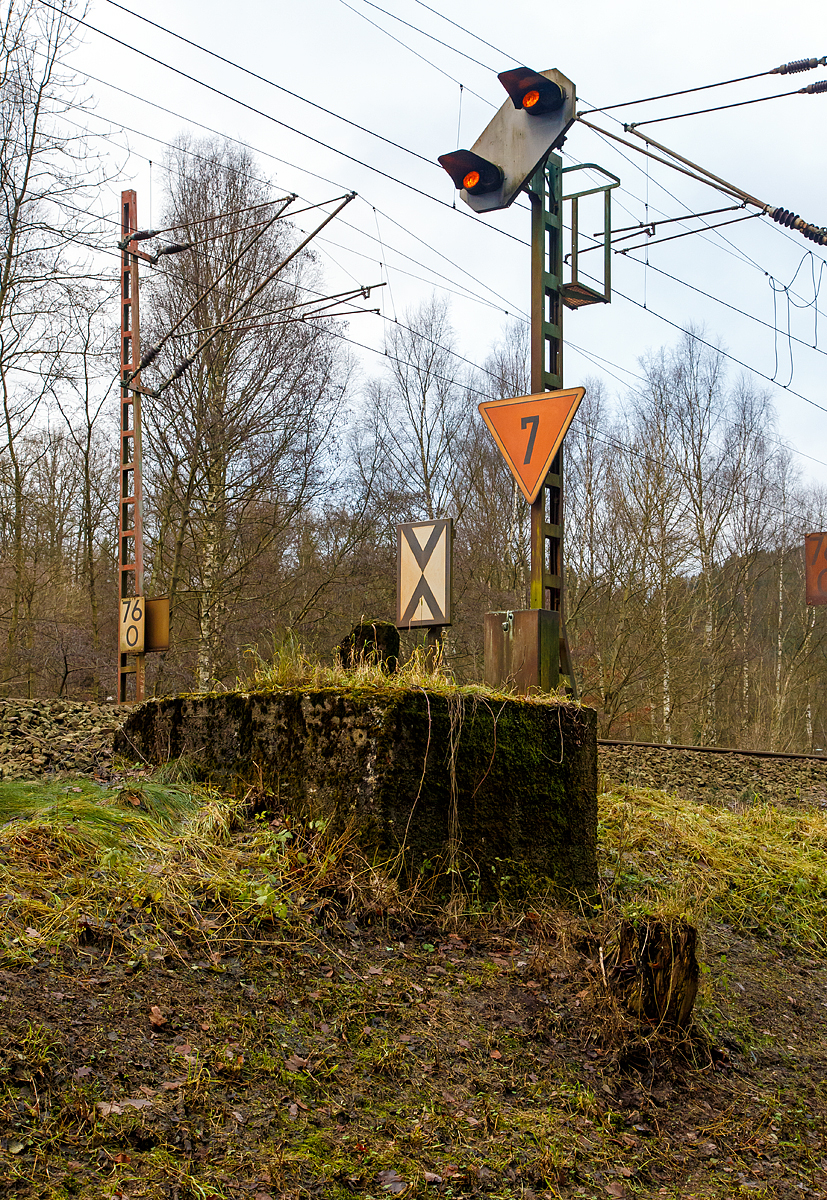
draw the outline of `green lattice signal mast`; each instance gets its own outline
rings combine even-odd
[[[554,150],[560,147],[575,118],[576,94],[574,83],[555,69],[540,73],[523,66],[498,75],[509,97],[471,148],[442,155],[439,160],[470,207],[478,214],[507,208],[523,190],[531,201],[531,393],[563,389],[563,306],[574,308],[610,300],[610,192],[620,181],[594,164],[565,168]],[[564,621],[563,510],[563,450],[561,446],[531,508],[530,583],[530,608],[558,613],[559,646],[551,648],[556,662],[551,677],[563,676],[572,695],[577,692]],[[581,196],[604,192],[603,282],[599,291],[578,280],[578,206]],[[563,177],[567,172],[584,169],[600,172],[610,180],[564,197]],[[563,281],[563,200],[571,201],[572,233],[571,280]]]

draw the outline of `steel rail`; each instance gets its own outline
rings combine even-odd
[[[708,754],[725,754],[764,758],[803,760],[811,760],[827,762],[827,753],[819,754],[805,754],[744,749],[729,747],[705,746],[678,744],[649,743],[611,739],[597,739],[598,746],[611,746],[672,751],[689,751]]]

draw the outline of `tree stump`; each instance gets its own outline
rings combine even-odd
[[[339,661],[345,668],[353,668],[364,662],[382,666],[387,673],[396,673],[400,647],[400,634],[393,623],[385,621],[377,620],[358,624],[352,630],[337,646],[336,654]]]
[[[683,920],[667,922],[652,919],[635,922],[622,921],[616,959],[610,970],[610,988],[632,1012],[651,1023],[685,1027],[689,1022],[698,988],[699,969],[696,957],[697,930]]]

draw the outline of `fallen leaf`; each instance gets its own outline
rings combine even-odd
[[[126,1099],[119,1102],[114,1101],[110,1102],[98,1102],[96,1106],[102,1116],[115,1115],[119,1115],[123,1113],[126,1108],[130,1108],[141,1109],[149,1106],[152,1102],[148,1099]]]
[[[22,1142],[17,1141],[9,1143],[8,1148],[10,1153],[15,1155],[19,1153],[25,1148],[25,1144]]]
[[[92,1075],[92,1068],[86,1065],[84,1065],[76,1069],[73,1076],[76,1079],[81,1079]]]
[[[393,1168],[377,1172],[376,1180],[384,1189],[392,1194],[399,1195],[407,1190],[408,1184]]]
[[[382,968],[374,967],[370,966],[368,969],[368,974],[373,975],[379,975],[383,974]]]
[[[152,1026],[160,1028],[167,1023],[167,1018],[163,1016],[160,1007],[157,1005],[152,1005],[150,1011],[150,1022]]]
[[[427,1184],[440,1184],[443,1182],[443,1178],[439,1174],[425,1170],[424,1175],[424,1179]]]
[[[186,1083],[186,1080],[174,1080],[172,1081],[166,1081],[161,1083],[161,1091],[167,1091],[176,1090],[181,1087]]]
[[[301,1057],[293,1053],[286,1061],[285,1064],[287,1068],[290,1072],[298,1072],[307,1067],[309,1060]]]
[[[129,1155],[122,1152],[114,1157],[113,1162],[121,1164],[128,1164],[132,1161]]]
[[[622,1200],[626,1193],[622,1184],[618,1182],[614,1182],[607,1185],[604,1190],[607,1195],[617,1198],[617,1200]]]
[[[490,1052],[490,1058],[494,1060],[499,1060],[502,1058],[502,1054],[498,1050],[494,1050]]]

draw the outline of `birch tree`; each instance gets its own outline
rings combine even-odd
[[[165,344],[152,369],[168,376],[209,331],[219,330],[215,339],[158,399],[145,404],[145,469],[155,530],[150,562],[153,589],[168,591],[176,641],[194,648],[195,687],[205,689],[240,666],[231,629],[278,607],[277,576],[289,552],[290,526],[322,490],[333,425],[347,386],[346,362],[323,322],[295,321],[293,309],[319,282],[311,254],[303,253],[230,324],[225,324],[238,303],[252,291],[299,240],[288,224],[276,221],[251,247],[252,234],[274,215],[275,189],[260,180],[251,155],[227,143],[181,141],[167,159],[168,191],[161,224],[172,227],[176,241],[193,245],[193,251],[168,259],[147,287],[145,346],[179,324],[176,336]],[[263,558],[277,550],[277,574],[257,572]]]

